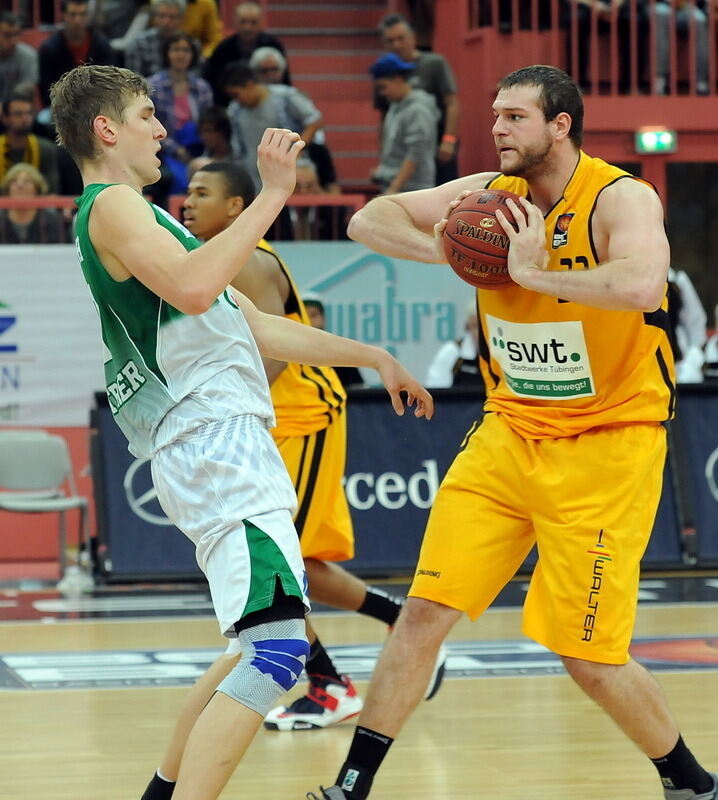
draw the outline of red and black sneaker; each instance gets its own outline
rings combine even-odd
[[[264,727],[270,730],[291,731],[317,729],[339,724],[358,715],[364,705],[348,676],[342,676],[341,684],[330,679],[311,680],[307,694],[299,698],[289,706],[279,706],[271,710],[264,720]]]

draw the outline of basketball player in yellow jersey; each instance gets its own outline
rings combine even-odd
[[[300,541],[311,599],[340,609],[356,611],[393,626],[404,601],[367,585],[334,562],[353,558],[354,544],[351,518],[342,485],[346,446],[345,392],[333,369],[263,359],[277,424],[272,433],[296,491],[298,504],[294,522]],[[311,647],[305,668],[309,679],[308,693],[288,706],[279,706],[270,711],[263,724],[271,730],[289,731],[325,728],[356,716],[363,705],[348,676],[340,675],[306,617],[307,637]],[[254,200],[254,183],[244,168],[232,162],[211,162],[193,174],[184,205],[184,225],[197,237],[207,242],[231,225]],[[304,306],[287,267],[264,239],[231,284],[249,298],[260,310],[311,325]],[[172,794],[189,731],[220,683],[239,660],[239,648],[233,641],[188,693],[164,758],[141,800],[168,800]],[[428,700],[440,687],[445,656],[442,652],[425,691]]]
[[[349,754],[333,787],[319,790],[322,798],[368,798],[373,779],[394,738],[417,703],[439,645],[463,613],[476,620],[523,561],[535,541],[540,553],[524,606],[523,632],[560,656],[568,673],[609,715],[657,767],[667,800],[717,800],[718,778],[702,768],[685,745],[655,679],[629,656],[641,559],[650,534],[660,494],[666,437],[661,423],[673,416],[673,366],[666,334],[666,280],[669,258],[661,204],[652,187],[581,151],[584,107],[576,84],[555,67],[533,66],[512,73],[499,82],[493,131],[502,173],[478,173],[433,189],[377,198],[352,217],[349,236],[387,255],[427,262],[445,263],[441,240],[448,213],[466,194],[491,186],[518,192],[529,220],[508,204],[520,221],[516,231],[500,216],[510,240],[508,267],[516,286],[496,291],[478,290],[481,325],[479,351],[487,392],[484,421],[470,430],[436,497],[407,603],[375,671]],[[605,766],[606,796],[630,800],[618,775]],[[422,782],[419,771],[401,796],[412,797]]]

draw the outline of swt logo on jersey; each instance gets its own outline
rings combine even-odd
[[[567,213],[561,215],[557,218],[552,238],[552,248],[557,249],[568,244],[568,230],[572,219],[575,215],[575,213]]]
[[[516,395],[524,397],[540,397],[552,400],[567,399],[595,394],[590,362],[581,322],[575,321],[540,323],[519,323],[506,321],[486,314],[486,321],[492,358],[500,365],[506,384]]]

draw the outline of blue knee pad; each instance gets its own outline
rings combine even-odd
[[[237,664],[216,689],[255,711],[264,717],[284,693],[295,685],[305,665],[310,649],[306,636],[304,621],[299,619],[289,619],[262,624],[240,631],[239,638],[242,656]]]

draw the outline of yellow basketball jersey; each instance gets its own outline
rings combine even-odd
[[[316,367],[293,363],[289,363],[271,386],[271,393],[277,424],[271,433],[276,437],[303,436],[326,428],[345,408],[346,393],[335,371],[329,367]],[[311,326],[308,315],[288,268],[268,243],[262,239],[257,247],[274,256],[288,281],[290,289],[285,306],[285,317]]]
[[[655,312],[613,311],[586,306],[513,286],[499,291],[478,290],[481,325],[479,347],[480,361],[487,389],[486,411],[500,412],[519,435],[533,439],[572,436],[599,426],[665,421],[673,416],[675,393],[674,365],[667,334],[667,298]],[[620,179],[637,179],[610,164],[581,152],[578,164],[561,198],[545,217],[549,270],[591,269],[599,263],[589,226],[600,191]],[[524,179],[501,175],[490,183],[491,188],[501,188],[526,197],[529,189]]]

